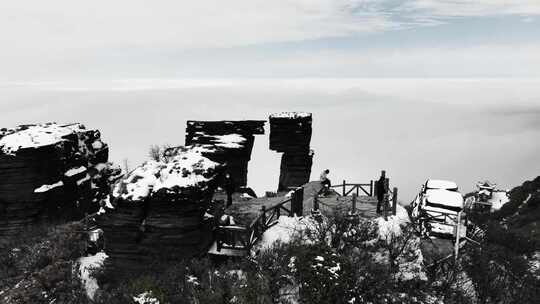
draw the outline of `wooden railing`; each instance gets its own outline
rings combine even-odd
[[[246,227],[236,226],[218,226],[216,229],[216,239],[217,251],[219,252],[223,249],[243,250],[248,251],[261,239],[263,233],[268,229],[278,223],[278,220],[281,215],[294,216],[294,214],[299,216],[302,215],[303,195],[303,188],[299,187],[294,191],[291,197],[271,207],[262,206],[260,214]]]
[[[337,189],[341,188],[341,193],[337,193],[343,196],[347,196],[354,193],[358,196],[362,193],[368,196],[373,196],[374,194],[374,181],[372,180],[368,183],[347,183],[344,179],[343,182],[344,183],[331,186],[331,188]]]
[[[278,223],[278,220],[281,215],[293,216],[295,214],[299,216],[303,215],[303,211],[304,191],[303,187],[297,187],[292,194],[291,197],[269,208],[262,206],[260,214],[247,227],[237,226],[218,226],[215,231],[216,235],[217,251],[219,252],[223,249],[232,249],[249,251],[261,238],[263,233],[269,228]],[[342,184],[333,186],[330,188],[341,188],[341,196],[353,195],[352,209],[355,214],[357,197],[362,193],[368,196],[375,196],[375,183],[372,179],[369,183],[348,183],[344,180]],[[390,213],[396,215],[397,197],[397,187],[392,190],[388,189],[383,208],[385,220]],[[319,212],[319,203],[317,198],[320,193],[315,193],[313,210],[315,213]],[[388,178],[385,184],[388,185]],[[390,206],[390,199],[392,203]]]

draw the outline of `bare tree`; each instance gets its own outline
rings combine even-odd
[[[125,174],[129,173],[130,169],[129,166],[129,162],[127,158],[124,158],[123,160],[124,170]]]
[[[149,149],[149,154],[150,159],[157,161],[161,161],[163,157],[161,147],[158,145],[151,145]]]
[[[149,149],[149,154],[148,154],[150,158],[151,159],[155,161],[161,161],[166,162],[167,160],[165,153],[165,152],[171,148],[171,145],[167,144],[161,146],[157,145],[151,145]]]

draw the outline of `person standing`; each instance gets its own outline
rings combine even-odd
[[[383,207],[384,201],[384,197],[387,192],[387,188],[386,181],[385,171],[383,170],[379,179],[376,183],[375,192],[377,199],[377,212],[379,215],[382,211],[381,208]]]
[[[232,196],[235,191],[236,186],[235,185],[234,181],[229,173],[226,173],[223,186],[224,186],[227,196],[227,202],[226,207],[228,207],[232,205]]]

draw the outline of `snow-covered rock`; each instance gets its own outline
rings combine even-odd
[[[133,301],[137,304],[160,304],[160,301],[156,298],[153,295],[151,291],[147,291],[133,297]]]
[[[213,196],[217,181],[219,164],[205,157],[200,149],[190,146],[180,148],[160,162],[149,161],[136,168],[122,181],[115,186],[111,199],[113,208],[109,208],[105,202],[105,213],[97,218],[98,226],[103,229],[108,240],[106,249],[113,267],[119,266],[119,272],[126,274],[140,270],[145,264],[166,253],[179,259],[192,257],[207,249],[210,244],[212,233],[210,225],[204,225],[205,213]]]
[[[97,193],[104,189],[108,192],[109,185],[101,183],[89,183],[94,177],[87,172],[97,172],[93,167],[108,161],[108,146],[100,140],[100,131],[88,129],[82,124],[68,124],[46,123],[45,124],[23,125],[8,129],[0,129],[0,208],[2,215],[0,222],[0,244],[15,236],[20,229],[26,228],[41,220],[52,223],[61,223],[82,218],[85,213],[95,213],[99,206],[94,200]],[[99,148],[91,146],[96,140],[102,143]]]
[[[77,124],[61,125],[54,123],[48,124],[32,125],[14,128],[4,131],[4,137],[0,132],[0,148],[4,154],[14,155],[21,149],[36,148],[53,145],[66,141],[66,136],[87,131],[82,124]]]
[[[272,247],[277,242],[288,243],[295,237],[302,237],[302,234],[308,231],[316,229],[318,223],[312,216],[302,217],[296,217],[280,216],[276,225],[271,227],[263,233],[262,238],[258,244],[256,245],[257,249],[267,249]]]
[[[289,119],[306,118],[311,117],[312,114],[307,112],[282,112],[278,113],[275,113],[270,115],[270,118],[282,118]]]
[[[231,176],[237,186],[247,186],[247,177],[248,163],[251,157],[255,136],[253,135],[264,134],[264,127],[265,121],[245,120],[239,121],[188,121],[187,123],[185,144],[192,146],[199,146],[206,149],[204,156],[227,167],[227,171]]]
[[[78,259],[79,269],[79,274],[87,295],[89,299],[93,300],[95,296],[96,292],[99,288],[98,284],[96,280],[92,275],[92,271],[99,268],[103,266],[104,261],[109,257],[103,252],[98,252],[97,254],[90,256],[82,257]]]
[[[375,220],[377,224],[378,229],[378,233],[379,239],[389,242],[394,238],[401,235],[402,231],[401,227],[406,224],[411,222],[410,221],[408,214],[404,207],[400,205],[396,205],[396,215],[388,216],[386,221],[383,217],[377,217]]]
[[[287,112],[271,114],[269,118],[270,124],[270,149],[275,151],[284,153],[282,156],[280,168],[280,177],[278,187],[278,191],[285,191],[292,187],[298,187],[303,185],[309,181],[313,159],[314,152],[310,149],[310,145],[312,133],[312,113]]]
[[[181,188],[196,187],[201,186],[213,177],[213,171],[220,165],[210,160],[202,155],[199,150],[186,148],[167,162],[147,161],[141,166],[132,171],[121,183],[117,184],[113,192],[114,197],[120,197],[125,200],[140,201],[148,197],[152,192],[156,192],[162,189],[171,189],[175,187]]]
[[[509,198],[507,192],[508,191],[497,190],[499,191],[493,191],[491,197],[488,201],[488,203],[491,203],[491,210],[494,211],[501,210],[502,206],[509,202]]]

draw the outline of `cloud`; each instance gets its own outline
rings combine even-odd
[[[261,47],[284,42],[295,42],[340,37],[351,38],[363,33],[377,33],[408,28],[432,26],[450,22],[458,17],[518,16],[524,20],[540,15],[540,2],[536,0],[408,0],[229,0],[164,0],[158,1],[136,0],[99,0],[89,1],[55,0],[47,1],[30,0],[26,1],[0,1],[0,64],[3,68],[0,79],[24,78],[43,75],[51,75],[62,69],[71,69],[73,73],[84,74],[91,70],[102,70],[107,73],[110,66],[129,59],[131,64],[129,69],[139,69],[134,63],[141,61],[150,61],[148,69],[162,69],[162,62],[156,66],[148,58],[168,59],[177,53],[192,50],[226,49],[255,46]],[[128,57],[133,50],[141,53],[140,58]],[[255,63],[265,65],[264,59]],[[99,61],[100,55],[108,59]]]
[[[404,27],[439,24],[451,17],[501,15],[540,15],[540,3],[536,0],[460,0],[415,0],[407,1],[385,0],[381,1],[367,0],[246,0],[217,1],[205,0],[189,1],[167,0],[160,1],[128,0],[110,1],[106,0],[84,1],[61,0],[45,1],[3,1],[0,5],[0,43],[4,52],[10,49],[14,52],[67,51],[88,48],[142,46],[189,48],[229,47],[287,41],[294,41],[351,35],[355,33],[385,31]]]
[[[30,44],[40,49],[72,49],[92,47],[145,46],[172,46],[182,48],[230,47],[234,46],[321,38],[346,35],[355,32],[385,30],[393,25],[383,12],[354,11],[355,5],[351,0],[285,0],[277,1],[255,0],[211,1],[206,0],[180,1],[166,0],[162,1],[126,0],[109,1],[105,0],[85,1],[56,0],[46,3],[42,1],[4,2],[0,5],[0,42],[4,45],[24,51]]]
[[[408,14],[414,13],[425,16],[431,16],[437,18],[462,17],[477,17],[503,15],[540,15],[540,2],[533,0],[514,0],[510,1],[506,0],[415,0],[413,1],[404,1],[399,10]]]

